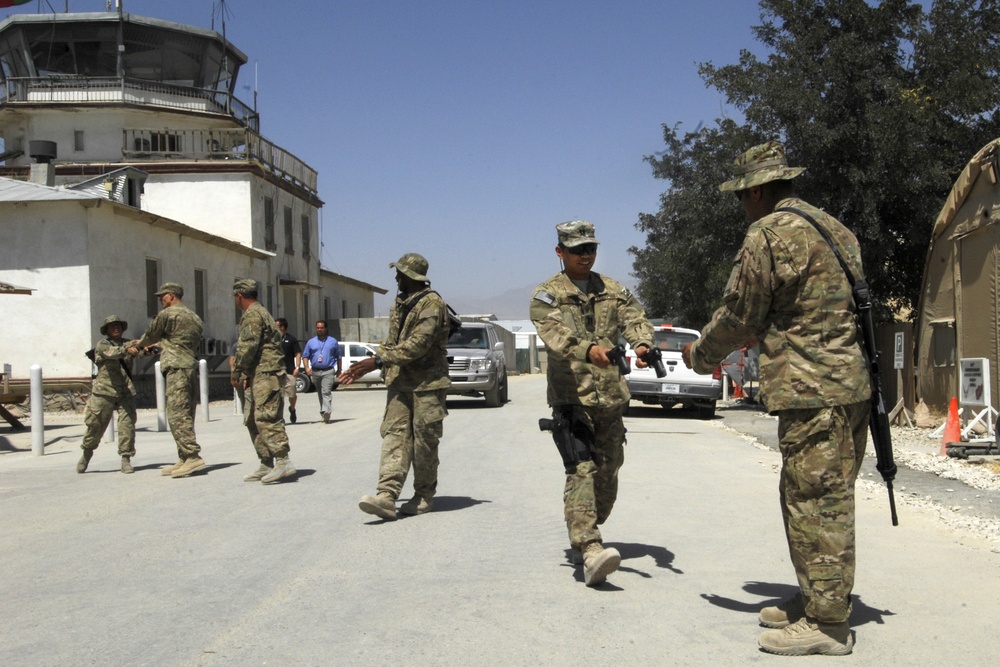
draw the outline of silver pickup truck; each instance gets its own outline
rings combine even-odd
[[[460,329],[450,336],[447,346],[447,352],[451,385],[448,393],[452,395],[484,396],[488,407],[501,407],[508,399],[508,381],[503,342],[499,341],[494,326],[486,322],[463,322]]]
[[[645,404],[659,404],[668,409],[679,403],[689,409],[695,409],[700,419],[711,419],[715,416],[716,402],[722,396],[722,374],[719,368],[711,375],[701,375],[687,368],[682,361],[681,350],[686,343],[696,341],[701,336],[697,330],[681,328],[665,324],[654,326],[654,344],[660,349],[664,366],[667,372],[665,377],[659,379],[652,368],[637,368],[635,364],[635,352],[630,349],[626,350],[631,371],[627,378],[627,384],[633,400],[638,400]]]

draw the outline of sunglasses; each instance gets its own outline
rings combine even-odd
[[[565,250],[570,254],[579,256],[584,255],[595,255],[597,251],[597,244],[588,243],[573,247],[566,247]]]
[[[735,197],[738,202],[742,202],[744,190],[736,190],[738,191],[734,191],[734,193]]]

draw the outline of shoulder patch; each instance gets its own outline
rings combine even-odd
[[[540,291],[536,292],[533,298],[542,302],[550,306],[555,302],[555,297],[551,294],[543,290],[538,290]]]

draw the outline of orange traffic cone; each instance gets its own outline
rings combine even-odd
[[[962,440],[960,424],[959,420],[957,398],[952,397],[949,408],[949,412],[943,435],[940,453],[941,456],[947,456],[947,445],[950,443],[960,443]]]

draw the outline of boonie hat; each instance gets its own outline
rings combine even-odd
[[[742,154],[734,161],[736,178],[725,182],[720,185],[720,191],[738,191],[776,180],[788,180],[796,177],[804,172],[806,168],[794,167],[789,167],[786,159],[784,146],[775,140],[753,147]]]
[[[238,278],[234,281],[233,290],[234,295],[243,292],[254,292],[258,291],[257,281],[247,278]]]
[[[112,314],[106,318],[100,328],[100,333],[103,335],[107,335],[107,330],[111,324],[118,323],[122,325],[122,333],[126,330],[128,326],[127,322],[123,320],[116,315]]]
[[[395,268],[408,277],[414,280],[424,282],[430,282],[426,275],[429,268],[428,261],[421,255],[417,253],[406,253],[398,260],[389,264],[389,268]]]
[[[165,294],[173,294],[183,299],[184,290],[180,284],[172,282],[167,282],[162,285],[157,292],[153,293],[157,296],[161,296]]]
[[[582,220],[576,220],[558,224],[556,227],[560,244],[565,247],[573,247],[585,244],[600,244],[595,237],[595,229],[593,224],[588,221]]]

